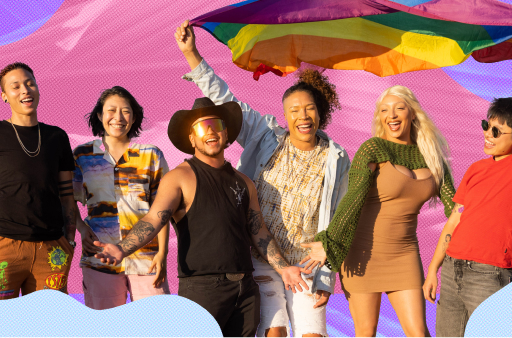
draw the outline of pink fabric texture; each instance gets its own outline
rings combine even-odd
[[[150,296],[168,294],[170,293],[167,279],[157,288],[152,287],[155,276],[149,275],[132,275],[103,273],[90,268],[83,268],[83,288],[85,305],[91,308],[98,310],[107,309],[126,304],[127,298],[127,292],[130,292],[130,301],[135,301]]]

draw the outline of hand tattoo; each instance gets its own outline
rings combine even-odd
[[[248,220],[247,224],[250,232],[253,235],[257,235],[262,227],[263,221],[262,211],[256,211],[252,209],[249,209],[248,216]]]
[[[171,209],[166,209],[168,210],[163,210],[158,212],[157,214],[158,216],[161,220],[160,224],[163,226],[164,226],[169,223],[171,217],[173,213],[173,210]]]

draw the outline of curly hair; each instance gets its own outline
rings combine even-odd
[[[27,64],[19,62],[17,62],[9,64],[0,71],[0,85],[2,92],[4,91],[4,87],[3,78],[7,73],[16,69],[23,69],[29,72],[35,80],[34,72],[33,71]]]
[[[335,90],[336,86],[328,81],[328,77],[321,74],[318,70],[307,69],[299,73],[298,80],[294,85],[287,89],[283,95],[282,102],[293,93],[301,91],[307,92],[312,96],[318,111],[319,116],[320,118],[319,129],[325,129],[331,121],[332,117],[332,113],[336,110],[341,110],[341,106],[339,102],[338,94]]]
[[[85,116],[88,122],[89,127],[91,128],[94,136],[104,136],[105,131],[103,126],[103,122],[99,119],[98,114],[102,114],[105,101],[111,96],[117,95],[128,100],[133,111],[134,121],[127,135],[129,139],[139,136],[142,130],[141,126],[144,118],[143,113],[143,109],[129,91],[120,86],[115,86],[111,88],[104,90],[101,95],[92,111]]]

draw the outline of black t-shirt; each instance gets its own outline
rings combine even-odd
[[[40,123],[41,141],[40,153],[35,157],[29,157],[21,147],[13,127],[8,121],[0,121],[0,236],[12,239],[28,241],[41,241],[54,240],[63,236],[63,219],[58,187],[58,176],[60,171],[74,171],[74,161],[71,148],[67,134],[61,128]],[[38,126],[26,127],[14,125],[25,148],[32,152],[37,149],[39,137]]]

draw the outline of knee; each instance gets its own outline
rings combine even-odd
[[[374,337],[376,336],[377,328],[377,323],[370,322],[367,322],[363,323],[359,323],[355,324],[355,335],[358,337]]]
[[[423,325],[421,326],[414,327],[408,328],[403,328],[405,336],[408,337],[430,337],[430,335],[428,330],[425,325],[424,327]]]
[[[287,331],[286,327],[274,327],[265,330],[265,336],[268,337],[287,337]]]

